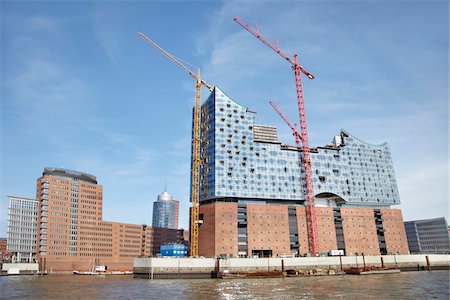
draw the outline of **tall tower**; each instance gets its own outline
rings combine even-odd
[[[94,230],[102,219],[102,186],[98,184],[95,176],[85,173],[59,168],[45,168],[42,177],[38,178],[36,199],[38,200],[38,225],[37,258],[40,259],[46,258],[47,262],[54,259],[59,260],[70,257],[86,256],[92,252],[91,248],[82,246],[81,237],[85,231]]]
[[[179,201],[174,199],[165,189],[163,193],[159,195],[156,202],[154,202],[153,209],[153,217],[152,226],[155,227],[167,228],[178,229],[179,205]]]

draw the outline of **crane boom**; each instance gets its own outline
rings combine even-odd
[[[213,87],[200,78],[193,72],[189,69],[181,62],[175,57],[166,51],[157,44],[143,33],[139,31],[138,35],[140,36],[147,42],[153,46],[178,65],[180,67],[184,70],[196,80],[199,80],[201,83],[203,85],[211,91],[213,90]]]
[[[191,177],[191,199],[192,205],[190,215],[190,255],[196,258],[199,254],[198,249],[198,230],[200,222],[199,219],[199,192],[200,170],[201,161],[200,154],[200,132],[201,116],[200,112],[201,96],[201,86],[203,85],[211,91],[213,91],[213,87],[200,78],[200,68],[196,74],[190,70],[176,58],[158,45],[144,34],[140,32],[138,34],[147,42],[153,46],[174,62],[196,80],[195,88],[196,92],[194,101],[193,118],[192,148]]]
[[[278,44],[275,45],[270,42],[262,36],[259,32],[258,28],[254,29],[252,28],[244,22],[238,17],[235,17],[234,20],[236,22],[256,37],[265,44],[276,52],[281,56],[287,61],[294,66],[296,65],[296,62],[293,60],[283,52],[280,48]],[[314,75],[307,71],[300,65],[299,64],[300,69],[308,78],[313,79],[315,78]]]
[[[281,110],[279,105],[270,101],[269,102],[269,103],[274,109],[278,114],[285,122],[288,126],[293,132],[296,139],[296,140],[298,139],[299,143],[301,140],[301,136],[298,131],[294,123],[294,125],[293,126],[287,115],[284,114]]]
[[[307,128],[306,115],[306,111],[304,106],[302,81],[301,77],[301,73],[305,74],[310,79],[315,79],[314,75],[305,70],[299,63],[297,54],[294,54],[294,59],[291,58],[283,52],[277,44],[275,45],[271,43],[260,34],[259,29],[254,29],[237,17],[233,20],[277,53],[292,65],[294,72],[296,85],[297,101],[300,123],[300,132],[303,154],[303,160],[299,156],[300,162],[304,166],[306,185],[306,197],[307,203],[306,212],[307,222],[309,251],[314,255],[318,254],[319,250],[318,230],[317,227],[315,213],[315,205],[314,190],[312,178],[311,165],[310,151]]]

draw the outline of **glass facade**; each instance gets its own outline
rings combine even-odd
[[[276,127],[255,124],[255,113],[235,102],[222,92],[217,86],[202,106],[201,151],[202,164],[200,186],[200,201],[218,198],[235,198],[260,201],[270,200],[305,201],[304,171],[299,162],[303,152],[295,147],[283,144],[278,141]],[[323,147],[311,148],[311,154],[314,189],[318,205],[335,206],[382,207],[400,203],[390,151],[387,144],[373,145],[363,142],[343,130],[334,138],[332,143]]]
[[[409,249],[411,253],[450,253],[450,240],[447,223],[445,218],[438,218],[434,219],[419,220],[404,222],[407,236]]]
[[[159,195],[157,201],[153,205],[153,215],[152,226],[155,227],[168,228],[177,229],[178,225],[178,215],[179,203],[177,200],[173,200],[171,196],[166,191]]]
[[[7,251],[14,253],[13,262],[34,262],[36,255],[37,228],[38,226],[38,201],[34,199],[22,198],[21,197],[9,196],[8,230],[7,237]]]

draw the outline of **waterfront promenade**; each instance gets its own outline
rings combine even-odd
[[[431,254],[429,255],[419,254],[417,255],[395,255],[375,256],[309,257],[263,258],[229,258],[225,259],[207,258],[162,258],[156,257],[150,258],[135,258],[134,263],[134,272],[136,277],[152,278],[208,278],[212,273],[219,272],[227,272],[231,273],[246,272],[264,272],[294,270],[296,271],[309,270],[334,270],[337,272],[345,268],[366,266],[387,267],[397,267],[407,270],[424,270],[433,269],[433,267],[450,267],[450,255]]]

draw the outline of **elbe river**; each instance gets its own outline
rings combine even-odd
[[[420,272],[404,272],[395,274],[326,276],[285,278],[237,279],[166,280],[135,279],[131,276],[87,276],[65,275],[30,276],[0,276],[0,299],[7,299],[163,299],[167,300],[172,299],[444,299],[449,300],[449,271],[422,271]]]

